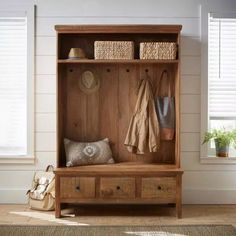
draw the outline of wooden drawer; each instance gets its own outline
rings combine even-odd
[[[156,199],[160,201],[160,203],[172,203],[176,201],[176,178],[172,177],[155,177],[151,178],[142,178],[141,194],[141,198],[152,199]]]
[[[93,177],[60,177],[60,194],[61,198],[65,199],[66,198],[94,198],[95,196],[95,178]]]
[[[107,178],[109,177],[104,177],[100,179],[100,196],[101,198],[118,199],[131,198],[135,198],[135,178],[125,178],[113,177]]]

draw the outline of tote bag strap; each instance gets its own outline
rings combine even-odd
[[[159,81],[158,85],[155,92],[155,97],[158,96],[160,96],[160,92],[162,87],[163,81],[163,80],[166,74],[167,79],[168,93],[168,95],[166,96],[171,97],[171,83],[168,71],[166,69],[162,71]]]

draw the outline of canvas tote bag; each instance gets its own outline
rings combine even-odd
[[[50,210],[54,210],[55,208],[55,177],[53,171],[53,166],[49,165],[46,169],[45,171],[37,171],[34,176],[32,183],[32,187],[27,193],[29,198],[28,201],[29,205],[31,209],[48,211]]]
[[[171,91],[171,81],[167,70],[163,70],[160,77],[159,84],[156,90],[155,97],[155,102],[157,115],[160,126],[160,132],[161,140],[171,140],[174,138],[175,128],[175,100],[173,96],[172,98]],[[163,82],[165,80],[167,85],[164,89]]]

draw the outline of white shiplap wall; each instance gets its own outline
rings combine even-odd
[[[201,72],[200,63],[200,50],[201,46],[200,37],[200,3],[208,4],[215,9],[236,9],[236,3],[232,0],[217,1],[189,0],[182,0],[178,1],[170,0],[148,0],[144,1],[130,0],[121,0],[117,1],[105,0],[98,1],[94,0],[63,0],[59,1],[55,0],[46,1],[40,0],[24,0],[20,1],[14,0],[9,0],[7,4],[11,6],[22,4],[36,4],[36,69],[35,73],[36,85],[35,91],[36,101],[35,113],[36,121],[36,163],[32,165],[0,165],[0,203],[26,203],[25,191],[29,188],[34,171],[42,169],[49,164],[55,165],[56,161],[56,72],[56,36],[53,25],[60,24],[183,24],[182,32],[181,97],[181,155],[182,167],[185,171],[183,179],[183,203],[236,203],[236,165],[203,165],[199,163],[200,139],[200,76]],[[0,0],[0,7],[7,5]]]

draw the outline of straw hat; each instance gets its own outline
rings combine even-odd
[[[80,90],[87,94],[90,94],[98,90],[100,86],[100,81],[97,76],[95,76],[93,72],[89,70],[85,70],[81,75],[79,79],[79,86]]]
[[[84,50],[81,48],[71,48],[68,56],[69,59],[86,59]]]

